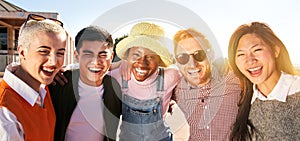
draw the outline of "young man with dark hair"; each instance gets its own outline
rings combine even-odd
[[[75,40],[76,49],[74,53],[75,57],[79,64],[79,69],[64,72],[64,76],[68,79],[68,83],[63,86],[57,84],[57,85],[51,87],[52,98],[56,114],[57,121],[55,131],[55,141],[62,141],[67,140],[76,141],[80,141],[84,140],[91,141],[115,140],[119,121],[119,117],[121,114],[121,93],[119,84],[115,79],[108,75],[106,75],[112,61],[114,53],[113,50],[113,41],[110,34],[105,30],[95,26],[88,26],[77,33]]]

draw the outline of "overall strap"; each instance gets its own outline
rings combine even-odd
[[[157,80],[157,91],[163,91],[164,85],[164,70],[163,68],[159,68],[159,70]],[[123,79],[122,77],[122,89],[128,89],[128,81]]]
[[[128,81],[123,79],[122,77],[122,89],[128,89]]]
[[[157,91],[163,91],[164,85],[164,69],[163,68],[159,68],[159,71],[157,79]]]

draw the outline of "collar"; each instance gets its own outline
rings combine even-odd
[[[40,93],[37,92],[29,86],[23,81],[13,74],[13,69],[19,65],[11,64],[6,67],[3,79],[7,84],[23,98],[32,106],[37,102],[39,95],[41,95],[44,102],[44,99],[46,95],[47,91],[46,90],[46,86],[43,84],[40,85],[39,91]]]
[[[253,103],[256,99],[257,98],[264,101],[269,100],[275,100],[283,102],[286,102],[287,96],[294,94],[300,91],[300,77],[288,74],[284,72],[282,72],[280,77],[277,83],[269,95],[266,97],[258,90],[256,85],[253,85],[253,95],[251,103]]]

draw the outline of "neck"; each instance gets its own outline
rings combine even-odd
[[[35,91],[39,92],[39,88],[41,84],[40,82],[39,82],[35,79],[26,71],[21,67],[23,66],[19,66],[14,73],[15,75],[16,76],[24,82],[29,86],[35,90]]]
[[[260,84],[257,84],[257,88],[263,95],[267,97],[272,91],[278,82],[280,78],[281,74],[279,71],[275,71],[267,80]]]

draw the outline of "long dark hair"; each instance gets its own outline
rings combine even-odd
[[[228,50],[228,54],[229,62],[234,72],[239,79],[243,89],[241,94],[241,98],[239,102],[239,110],[237,116],[236,121],[233,126],[230,138],[231,140],[235,140],[244,141],[248,139],[252,140],[253,135],[259,135],[259,131],[257,131],[249,119],[249,115],[251,106],[251,101],[253,93],[253,83],[247,78],[243,75],[237,67],[235,60],[236,51],[240,38],[246,34],[254,34],[261,39],[268,45],[275,50],[276,46],[280,48],[279,56],[275,59],[276,65],[276,69],[284,72],[290,74],[296,74],[295,68],[293,66],[291,61],[287,50],[285,46],[279,38],[275,34],[266,24],[258,22],[252,22],[252,23],[239,26],[232,35],[229,42]]]

